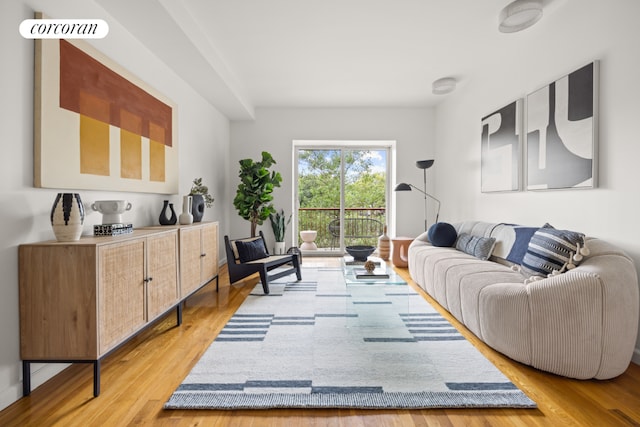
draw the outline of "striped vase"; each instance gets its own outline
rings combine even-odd
[[[79,240],[83,230],[83,224],[85,215],[83,203],[78,193],[58,193],[55,200],[52,208],[50,217],[53,230],[57,240],[65,242]]]
[[[383,233],[378,239],[378,255],[382,260],[386,261],[389,259],[391,243],[390,239],[387,234],[387,225],[384,225],[383,229]]]

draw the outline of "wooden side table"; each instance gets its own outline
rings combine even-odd
[[[409,237],[394,237],[396,238],[391,238],[393,247],[392,254],[392,262],[394,266],[402,268],[408,268],[408,250],[409,246],[414,239]]]

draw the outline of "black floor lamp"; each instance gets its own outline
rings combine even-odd
[[[427,197],[437,202],[437,208],[435,222],[438,222],[440,206],[440,201],[436,198],[426,192],[426,169],[430,168],[433,165],[434,161],[433,159],[429,160],[420,160],[415,163],[418,168],[423,170],[423,180],[424,190],[421,190],[412,184],[406,183],[400,183],[395,187],[394,191],[411,191],[413,187],[416,190],[424,195],[424,220],[425,232],[428,228],[427,211]]]

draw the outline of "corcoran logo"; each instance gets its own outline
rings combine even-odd
[[[98,39],[103,38],[109,33],[109,26],[104,20],[98,19],[27,19],[22,21],[19,27],[20,34],[25,38],[30,39]]]

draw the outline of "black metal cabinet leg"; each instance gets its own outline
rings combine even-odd
[[[23,397],[29,396],[31,391],[31,381],[30,362],[28,361],[24,361],[22,362],[23,384]]]
[[[96,360],[93,362],[94,374],[94,382],[93,386],[94,390],[94,397],[98,397],[100,393],[100,360]]]
[[[176,307],[177,325],[178,326],[180,326],[182,323],[182,302],[180,302]]]

